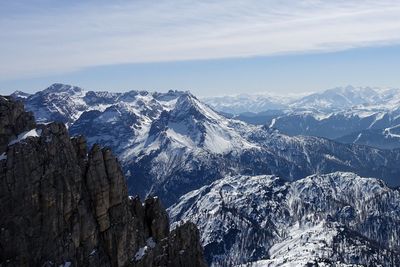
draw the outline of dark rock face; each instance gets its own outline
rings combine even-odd
[[[32,113],[28,113],[24,111],[24,107],[22,102],[17,102],[13,101],[8,97],[4,97],[0,96],[0,151],[4,151],[11,139],[15,139],[18,134],[33,128],[35,124],[34,118]]]
[[[170,233],[167,213],[157,198],[148,198],[143,205],[138,198],[129,198],[125,181],[119,163],[110,150],[94,145],[88,153],[85,139],[81,137],[71,139],[65,126],[60,123],[52,123],[45,125],[35,125],[32,114],[24,112],[22,104],[0,96],[0,192],[0,266],[184,266],[206,266],[203,259],[197,228],[191,224],[185,224]],[[27,136],[16,142],[11,142],[21,133],[35,128],[37,135]]]
[[[200,243],[199,233],[197,227],[192,223],[185,223],[185,224],[177,228],[170,233],[169,238],[165,238],[161,240],[160,245],[156,246],[152,251],[144,256],[141,261],[137,263],[137,266],[143,267],[152,266],[171,266],[169,267],[182,266],[188,267],[197,266],[206,266],[206,264],[203,260],[203,255]]]

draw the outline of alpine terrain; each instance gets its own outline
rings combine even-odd
[[[15,0],[0,3],[0,267],[358,267],[400,267],[400,77],[397,72],[400,55],[400,1],[321,0],[173,1],[89,1]]]
[[[172,234],[182,228],[182,220],[192,226],[197,225],[207,264],[214,266],[342,266],[367,265],[397,266],[400,262],[398,237],[400,212],[399,201],[400,149],[384,149],[310,135],[287,134],[273,126],[286,120],[289,126],[291,116],[316,118],[322,114],[337,114],[329,117],[345,114],[338,110],[350,107],[353,113],[357,111],[353,104],[361,105],[360,110],[364,109],[361,89],[349,103],[340,105],[335,109],[333,104],[325,111],[299,110],[292,101],[287,104],[293,111],[280,110],[279,116],[273,119],[269,125],[250,124],[215,110],[188,92],[172,91],[164,93],[141,91],[118,93],[88,91],[75,86],[54,84],[48,88],[31,95],[17,92],[10,97],[20,100],[44,127],[54,120],[62,121],[71,136],[86,136],[88,145],[101,144],[115,151],[127,181],[128,194],[151,198],[156,195],[167,206],[172,222]],[[315,96],[309,98],[305,97],[300,101],[315,108],[316,103],[326,102]],[[345,118],[343,128],[349,129],[347,118],[361,118],[356,116],[341,115]],[[337,97],[327,94],[332,103],[336,103]],[[201,255],[199,248],[189,253]],[[345,92],[351,91],[356,89],[346,87]],[[84,162],[90,162],[90,154]]]
[[[131,194],[137,193],[143,197],[147,195],[158,195],[167,206],[175,202],[184,194],[225,176],[238,174],[249,175],[274,174],[289,180],[296,180],[315,173],[328,173],[334,171],[351,171],[363,176],[371,176],[383,179],[390,185],[400,185],[400,167],[397,162],[400,157],[400,150],[389,151],[350,144],[343,144],[322,138],[302,136],[290,137],[264,126],[255,126],[233,119],[229,119],[218,113],[188,92],[172,91],[165,93],[151,93],[144,91],[131,91],[124,93],[115,93],[86,91],[78,87],[60,84],[56,84],[27,97],[13,97],[23,100],[28,110],[33,112],[39,122],[48,122],[57,119],[65,123],[71,135],[85,135],[90,145],[97,143],[110,147],[118,156],[128,181],[128,189]]]
[[[400,89],[392,88],[380,88],[347,86],[334,88],[304,96],[294,97],[289,101],[282,97],[280,109],[275,105],[269,105],[265,98],[260,96],[246,98],[246,110],[236,109],[242,101],[243,96],[229,97],[223,106],[217,101],[225,97],[215,98],[206,98],[205,101],[217,110],[232,113],[225,115],[254,124],[265,125],[272,129],[276,129],[291,136],[298,135],[308,135],[328,138],[344,143],[360,144],[385,149],[400,148],[400,136],[398,131],[400,124],[399,118],[400,114]],[[279,100],[277,96],[273,99]]]
[[[65,125],[61,123],[36,124],[31,113],[25,112],[21,102],[14,102],[11,98],[0,96],[0,262],[0,266],[171,266],[205,266],[202,249],[199,243],[199,234],[195,225],[191,223],[183,224],[170,232],[168,215],[157,197],[148,198],[142,203],[138,197],[129,197],[125,180],[118,161],[109,149],[94,145],[88,150],[85,139],[81,137],[70,138]]]
[[[331,174],[310,176],[291,183],[275,176],[240,176],[226,177],[183,196],[178,203],[169,208],[169,212],[173,221],[192,221],[200,227],[201,238],[210,266],[235,266],[246,263],[242,266],[398,266],[400,262],[400,190],[390,189],[383,181],[371,178],[362,178],[353,173],[336,172]]]

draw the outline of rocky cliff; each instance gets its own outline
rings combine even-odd
[[[191,223],[184,224],[170,232],[168,215],[157,197],[147,199],[143,204],[138,198],[128,197],[126,184],[119,163],[110,150],[95,145],[88,151],[84,137],[71,138],[63,123],[51,123],[44,125],[36,125],[32,114],[25,112],[22,104],[5,97],[0,97],[0,266],[205,266],[197,228]]]

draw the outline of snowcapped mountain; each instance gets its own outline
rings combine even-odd
[[[86,93],[79,87],[61,84],[54,84],[44,90],[28,96],[22,99],[24,101],[26,109],[34,112],[36,120],[40,122],[57,121],[65,123],[68,125],[80,117],[80,115],[87,107],[82,99]],[[18,92],[18,96],[22,95]]]
[[[25,97],[18,97],[41,122],[60,120],[66,124],[71,135],[85,135],[89,144],[99,143],[112,148],[117,155],[126,175],[130,194],[149,195],[158,195],[167,206],[174,221],[181,219],[194,221],[201,230],[203,243],[208,260],[216,266],[231,266],[250,263],[259,266],[293,266],[311,263],[323,265],[370,264],[382,263],[392,267],[400,264],[399,247],[400,220],[399,191],[388,187],[380,180],[361,178],[355,174],[335,172],[343,171],[356,173],[361,176],[382,178],[391,186],[400,186],[400,150],[383,150],[361,145],[346,144],[311,136],[289,136],[272,129],[281,122],[277,119],[269,126],[257,126],[223,116],[188,92],[170,91],[166,93],[131,91],[124,93],[94,92],[68,85],[54,84],[45,90]],[[395,109],[391,110],[390,116],[378,116],[373,109],[359,108],[359,118],[366,118],[365,124],[374,125],[378,129],[397,120]],[[386,134],[397,135],[396,127],[386,127]],[[352,117],[341,113],[346,118]]]
[[[11,98],[12,97],[15,99],[24,99],[30,96],[30,94],[20,91],[15,91],[15,92],[11,94]]]
[[[249,123],[259,125],[269,125],[271,129],[276,129],[283,133],[291,136],[298,135],[308,135],[322,137],[331,139],[346,143],[360,144],[385,149],[400,148],[400,143],[398,137],[388,129],[397,129],[400,124],[400,89],[385,89],[366,87],[356,87],[348,86],[335,88],[305,96],[288,103],[285,109],[277,110],[272,110],[268,107],[264,107],[267,111],[259,112],[247,112],[232,116],[227,116]],[[225,105],[229,107],[232,101],[227,98]],[[251,110],[252,104],[247,102],[247,106]],[[214,107],[221,109],[222,103]]]
[[[275,176],[243,176],[225,177],[199,189],[188,193],[180,198],[178,203],[169,208],[169,212],[173,221],[192,221],[198,225],[208,261],[214,266],[231,266],[248,263],[242,266],[315,266],[349,266],[351,264],[358,264],[368,266],[398,266],[400,262],[400,192],[385,185],[381,180],[360,177],[352,173],[343,173],[338,172],[324,175],[315,175],[293,182],[288,182]]]
[[[288,95],[256,94],[255,95],[245,94],[233,96],[210,97],[201,99],[216,110],[237,115],[248,112],[253,113],[258,113],[270,110],[285,110],[289,112],[297,111],[295,112],[307,111],[315,113],[324,114],[350,109],[355,107],[369,109],[389,110],[400,106],[400,89],[394,88],[356,87],[350,85],[345,87],[338,87],[310,94],[305,93]]]
[[[291,109],[329,111],[328,112],[346,109],[359,105],[368,106],[394,104],[399,106],[400,102],[400,89],[385,89],[366,87],[358,87],[348,86],[346,87],[339,87],[312,94],[304,97],[293,102],[290,105]]]
[[[250,175],[275,174],[290,180],[295,180],[314,173],[328,173],[334,171],[351,171],[363,175],[372,176],[384,179],[391,185],[399,185],[400,167],[398,163],[400,150],[387,151],[360,146],[342,144],[324,139],[312,137],[290,137],[271,130],[266,127],[250,125],[240,121],[226,118],[187,92],[172,91],[165,93],[151,93],[143,91],[132,91],[124,93],[114,93],[86,91],[78,87],[56,84],[47,89],[32,95],[23,100],[30,111],[42,121],[61,120],[69,126],[70,133],[74,135],[81,134],[85,135],[90,145],[96,143],[111,147],[119,157],[128,181],[130,193],[143,195],[150,194],[158,195],[166,205],[172,205],[181,195],[228,175]]]
[[[261,112],[269,110],[280,110],[288,108],[288,105],[294,97],[287,96],[285,97],[277,95],[267,94],[260,94],[256,95],[246,94],[241,94],[234,96],[208,97],[202,99],[205,103],[209,105],[216,110],[227,113],[231,114],[236,115],[247,112]]]
[[[340,111],[357,106],[381,106],[385,109],[400,105],[400,89],[390,88],[355,87],[350,85],[345,87],[338,87],[310,94],[304,93],[284,95],[264,94],[244,94],[233,96],[209,97],[201,99],[216,110],[236,115],[247,112],[256,113],[264,112],[270,110],[307,111],[312,111],[320,113],[330,113],[336,111]]]
[[[347,110],[321,115],[310,112],[305,113],[299,112],[293,112],[278,116],[271,120],[270,127],[278,130],[283,133],[290,135],[309,135],[323,137],[336,140],[341,142],[367,145],[380,148],[398,148],[400,144],[396,135],[396,130],[400,124],[400,105],[392,109],[386,108],[353,107]]]

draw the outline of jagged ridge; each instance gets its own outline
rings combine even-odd
[[[138,198],[128,198],[126,183],[117,159],[113,156],[111,150],[94,145],[88,153],[85,139],[81,136],[71,139],[64,124],[60,123],[52,123],[45,125],[36,125],[31,114],[24,111],[22,104],[0,96],[0,155],[0,230],[0,265],[5,266],[183,266],[205,266],[202,256],[202,250],[199,244],[197,228],[192,224],[185,224],[170,233],[168,217],[158,198],[149,198],[142,204]]]
[[[177,220],[193,221],[199,228],[207,259],[212,266],[230,266],[265,259],[256,266],[280,266],[285,263],[289,266],[303,266],[308,263],[327,262],[333,267],[335,263],[350,264],[396,266],[400,265],[400,191],[388,188],[381,180],[370,178],[362,178],[352,173],[336,173],[322,175],[315,175],[290,183],[274,176],[244,176],[226,177],[183,196],[177,204],[172,206],[169,211],[172,221]]]
[[[400,150],[388,151],[361,146],[347,145],[320,138],[308,137],[290,137],[260,126],[254,126],[235,120],[227,119],[187,92],[152,93],[141,91],[133,91],[125,93],[89,92],[73,89],[67,86],[61,86],[64,90],[46,90],[35,94],[24,100],[37,117],[43,116],[48,121],[54,116],[40,111],[45,109],[52,114],[60,114],[67,117],[67,124],[72,135],[83,134],[88,137],[89,144],[100,143],[111,147],[121,161],[125,174],[128,179],[129,192],[138,193],[142,196],[155,194],[159,196],[167,206],[173,204],[181,195],[227,175],[246,174],[254,175],[263,174],[275,174],[290,180],[302,178],[314,173],[328,173],[334,171],[351,171],[359,174],[381,178],[391,185],[398,185],[400,170],[397,162],[400,157]],[[61,108],[65,93],[76,102],[67,109],[75,111],[69,115]],[[37,98],[43,100],[39,106],[33,106]],[[84,110],[79,110],[77,104],[82,105]]]

